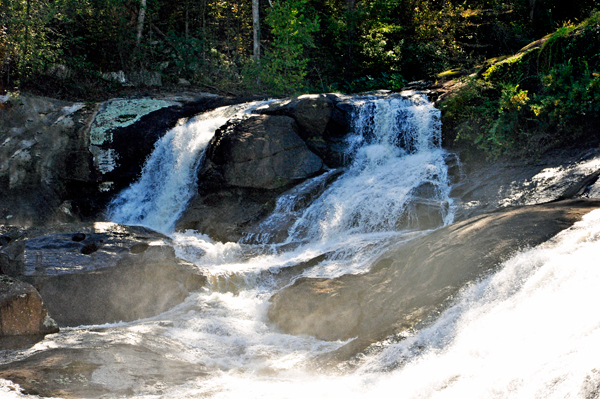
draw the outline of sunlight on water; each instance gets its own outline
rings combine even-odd
[[[144,362],[122,356],[118,369],[112,364],[101,364],[89,383],[110,385],[110,376],[122,386],[131,386],[126,397],[149,398],[433,398],[598,398],[600,380],[600,313],[594,310],[600,299],[600,211],[593,212],[549,242],[520,253],[502,264],[496,273],[463,289],[442,315],[425,327],[379,344],[352,363],[333,370],[320,370],[314,358],[344,346],[347,342],[324,342],[309,336],[294,336],[282,333],[267,320],[270,295],[299,276],[327,277],[364,272],[390,244],[410,239],[452,221],[453,210],[444,151],[440,149],[439,112],[421,96],[406,97],[392,96],[356,98],[353,134],[348,137],[350,164],[344,171],[330,171],[304,183],[280,198],[273,215],[262,223],[265,230],[287,217],[292,221],[284,242],[272,242],[268,232],[233,243],[218,243],[197,231],[172,233],[174,223],[196,186],[192,183],[203,152],[216,129],[235,113],[246,112],[249,106],[223,108],[194,119],[166,133],[147,163],[141,178],[113,202],[110,213],[113,221],[145,225],[171,234],[177,255],[201,268],[208,277],[208,287],[190,295],[183,303],[156,317],[132,322],[64,329],[30,348],[10,354],[19,359],[54,348],[82,348],[102,352],[122,343],[202,371],[180,383],[161,383],[173,376],[156,376],[152,386],[143,379],[127,381],[129,368],[145,376]],[[23,398],[14,384],[0,380],[0,397]],[[323,190],[319,196],[307,200],[301,191],[314,186]]]
[[[600,248],[600,209],[585,216],[584,220],[547,243],[519,254],[504,263],[496,274],[464,290],[457,300],[434,324],[405,338],[398,343],[389,344],[381,351],[364,359],[356,370],[347,374],[325,374],[298,367],[265,375],[249,370],[238,370],[219,373],[207,384],[187,384],[171,391],[171,395],[205,395],[216,398],[333,398],[337,397],[356,398],[392,397],[415,398],[597,398],[600,384],[600,314],[593,309],[600,301],[600,269],[597,259]]]

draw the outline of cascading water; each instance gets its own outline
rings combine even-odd
[[[190,295],[183,304],[154,318],[93,328],[69,328],[47,340],[35,350],[54,348],[101,347],[126,342],[204,368],[200,376],[178,385],[153,381],[129,387],[132,397],[151,398],[209,397],[214,398],[281,398],[334,397],[363,398],[397,396],[408,398],[531,398],[598,397],[600,381],[600,315],[588,308],[599,301],[600,272],[594,259],[600,250],[600,211],[595,211],[550,242],[522,253],[505,262],[496,274],[463,290],[454,303],[432,325],[406,335],[399,343],[382,343],[383,350],[359,358],[351,371],[332,373],[314,370],[313,357],[340,348],[345,342],[326,342],[307,336],[292,336],[280,332],[267,320],[268,299],[281,283],[274,278],[278,271],[322,256],[304,275],[329,277],[363,272],[389,244],[420,234],[412,229],[450,224],[453,216],[444,151],[440,149],[439,112],[420,95],[359,98],[355,100],[354,133],[348,137],[350,164],[343,173],[333,170],[304,183],[280,198],[274,212],[262,225],[265,230],[284,221],[291,223],[281,243],[268,233],[248,236],[241,243],[216,243],[198,232],[172,233],[173,224],[195,189],[193,182],[205,148],[215,130],[231,116],[250,109],[258,104],[224,108],[202,115],[166,133],[147,162],[142,177],[111,204],[110,215],[115,222],[144,225],[172,235],[178,255],[199,265],[210,277],[211,287]],[[96,384],[124,384],[118,375],[125,369],[98,368]],[[0,394],[21,397],[5,384],[0,381]],[[308,198],[304,193],[317,186],[323,188],[318,198]]]
[[[127,189],[120,193],[110,204],[108,210],[109,219],[119,223],[131,225],[142,225],[164,233],[171,232],[178,218],[196,189],[195,177],[197,169],[203,158],[204,151],[214,135],[215,131],[230,119],[263,105],[259,102],[240,105],[224,107],[202,114],[168,131],[155,145],[155,149],[145,164],[141,178]]]

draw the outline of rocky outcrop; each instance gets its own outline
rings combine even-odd
[[[345,144],[344,139],[350,128],[352,111],[354,107],[349,103],[349,97],[336,94],[315,94],[311,95],[304,95],[280,102],[276,102],[257,112],[270,115],[283,115],[293,118],[299,126],[299,134],[306,143],[309,149],[323,159],[326,165],[331,168],[343,166],[348,160],[345,156]]]
[[[34,287],[29,284],[17,280],[0,274],[0,338],[8,336],[27,335],[40,335],[58,332],[58,327],[54,320],[49,316],[40,296]]]
[[[220,106],[244,101],[245,100],[197,94],[131,99],[114,99],[100,104],[72,103],[24,94],[17,97],[9,95],[0,97],[0,224],[41,225],[48,223],[74,222],[98,218],[106,204],[117,191],[129,185],[139,176],[146,158],[152,151],[157,140],[181,120]]]
[[[322,339],[331,340],[356,338],[331,355],[336,360],[347,359],[376,342],[415,326],[437,310],[466,284],[485,274],[518,249],[542,243],[580,219],[583,215],[600,206],[600,200],[571,200],[495,211],[444,227],[420,238],[410,241],[390,250],[378,259],[367,274],[359,275],[348,275],[333,279],[302,278],[275,294],[271,299],[272,304],[268,317],[284,331],[293,334],[309,334]]]
[[[126,397],[141,395],[164,395],[164,386],[184,384],[186,381],[198,378],[206,374],[206,368],[201,365],[191,363],[157,352],[156,347],[146,347],[143,343],[129,344],[108,342],[101,346],[86,348],[55,348],[34,354],[26,359],[13,362],[7,365],[0,365],[0,378],[11,380],[19,385],[25,394],[47,397],[73,398]]]
[[[451,195],[453,197],[456,210],[455,220],[461,220],[499,208],[511,206],[530,205],[565,199],[580,197],[599,197],[591,187],[600,175],[600,149],[588,149],[586,150],[564,150],[548,152],[534,160],[507,160],[495,162],[468,162],[463,165],[451,161],[449,173],[453,180]]]
[[[19,278],[32,284],[37,288],[52,317],[62,326],[71,326],[133,320],[152,316],[163,312],[184,301],[191,291],[197,290],[204,286],[206,279],[195,266],[176,257],[169,238],[145,228],[123,226],[112,223],[94,223],[82,225],[70,225],[49,229],[31,229],[27,231],[23,254],[23,272]]]
[[[273,209],[276,197],[292,185],[320,172],[324,166],[322,160],[308,149],[305,143],[297,134],[298,128],[293,119],[283,116],[262,115],[231,121],[217,131],[208,148],[204,164],[199,172],[199,194],[191,200],[186,210],[177,223],[177,228],[182,230],[189,229],[199,230],[218,240],[225,241],[237,241],[241,236],[243,230],[254,224]]]
[[[199,187],[198,193],[190,202],[176,225],[177,230],[196,229],[220,241],[238,241],[243,235],[251,234],[275,207],[277,197],[305,179],[325,172],[327,168],[343,165],[347,160],[343,156],[345,147],[344,138],[349,131],[352,106],[343,96],[329,95],[309,95],[272,103],[267,107],[261,107],[256,112],[262,114],[231,121],[217,131],[206,152],[206,158],[198,174]]]
[[[303,180],[319,172],[323,167],[323,162],[318,156],[311,152],[298,134],[298,127],[291,117],[262,115],[228,122],[225,126],[217,131],[209,146],[204,164],[198,175],[204,187],[224,186],[263,189],[273,189],[289,185],[295,182]]]

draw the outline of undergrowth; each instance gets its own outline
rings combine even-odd
[[[453,97],[441,103],[446,144],[462,146],[472,153],[483,152],[488,159],[495,159],[502,156],[517,157],[533,156],[553,148],[573,146],[584,142],[588,143],[600,140],[600,46],[598,40],[600,36],[600,12],[597,12],[578,26],[565,26],[542,40],[540,45],[517,54],[492,65],[478,74],[464,79],[462,88]]]

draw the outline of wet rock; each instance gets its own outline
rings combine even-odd
[[[109,397],[127,397],[141,395],[162,395],[164,387],[185,383],[188,380],[198,378],[207,373],[205,367],[166,356],[142,345],[118,344],[107,344],[94,348],[57,348],[34,354],[28,358],[0,366],[0,378],[11,380],[20,385],[25,394],[47,397],[76,398]]]
[[[177,230],[196,229],[220,241],[236,241],[241,237],[244,230],[259,222],[274,208],[277,196],[287,190],[293,185],[321,172],[324,166],[323,162],[318,156],[311,152],[297,133],[297,126],[293,119],[285,116],[260,115],[240,120],[231,121],[219,130],[211,141],[207,150],[206,160],[199,172],[199,192],[191,201],[176,225]]]
[[[270,319],[286,332],[294,334],[309,334],[322,339],[331,340],[357,338],[323,360],[344,360],[367,348],[371,344],[414,327],[438,310],[466,284],[484,275],[517,250],[544,242],[574,223],[591,210],[600,207],[600,200],[586,200],[582,199],[500,210],[471,218],[439,229],[427,235],[400,245],[381,256],[368,273],[361,275],[348,275],[333,279],[302,278],[271,297],[272,305],[268,313]]]
[[[298,129],[293,119],[283,116],[262,115],[229,122],[222,128],[217,131],[208,148],[205,163],[199,172],[199,179],[207,185],[220,185],[264,189],[278,188],[306,178],[320,171],[323,166],[322,160],[308,149],[305,143],[297,134]]]
[[[528,160],[508,160],[490,163],[470,161],[455,169],[460,177],[453,185],[450,196],[454,199],[454,203],[457,207],[455,219],[457,221],[499,208],[511,206],[530,205],[565,199],[588,196],[588,187],[595,182],[600,174],[600,149],[582,150],[554,151],[541,156],[534,161]]]
[[[24,261],[23,252],[26,244],[20,240],[15,240],[4,245],[0,251],[0,275],[6,275],[15,277],[21,275],[24,270]]]
[[[79,242],[85,240],[86,236],[84,233],[76,233],[71,237],[72,241]]]
[[[29,284],[23,282],[6,276],[0,276],[0,337],[20,335],[36,335],[53,333],[58,332],[58,328],[53,319],[49,316],[46,308],[42,302],[42,299],[34,287]]]
[[[152,316],[163,312],[182,302],[190,292],[202,288],[207,280],[194,265],[177,258],[168,237],[145,228],[124,226],[112,223],[99,222],[91,224],[67,225],[27,231],[27,239],[16,240],[22,244],[23,269],[19,278],[30,283],[36,287],[53,317],[62,326],[71,326],[133,320]],[[72,240],[74,230],[85,235],[85,239],[78,242]]]
[[[343,102],[348,98],[335,94],[315,94],[313,95],[304,95],[280,102],[276,102],[257,112],[269,115],[283,115],[293,118],[299,127],[299,134],[306,143],[310,150],[321,157],[327,166],[333,168],[343,166],[346,160],[344,156],[346,147],[343,140],[350,129],[352,108]]]
[[[221,98],[197,93],[193,95],[162,95],[155,98],[113,99],[100,104],[72,103],[24,94],[17,97],[6,95],[0,108],[0,223],[25,226],[77,222],[97,218],[115,193],[131,184],[139,175],[146,159],[152,151],[157,140],[181,120],[220,106],[241,102],[245,99]]]

